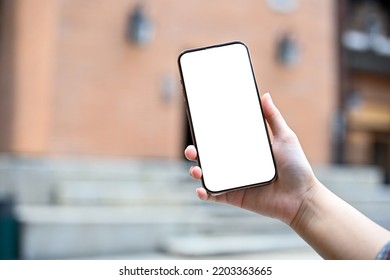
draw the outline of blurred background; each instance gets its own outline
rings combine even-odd
[[[269,91],[289,124],[297,134],[318,178],[332,190],[381,225],[390,228],[390,152],[390,5],[388,1],[346,0],[216,0],[212,1],[200,0],[115,0],[0,0],[0,259],[78,259],[86,258],[167,259],[214,258],[315,259],[320,257],[286,226],[280,222],[227,206],[205,203],[198,200],[194,190],[199,184],[188,177],[189,164],[184,160],[183,150],[191,141],[179,80],[177,57],[184,49],[236,40],[244,41],[249,47],[257,80],[261,93]]]

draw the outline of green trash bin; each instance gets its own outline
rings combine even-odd
[[[0,198],[0,260],[12,260],[19,259],[19,224],[16,218],[14,211],[14,200],[8,197],[6,198]]]

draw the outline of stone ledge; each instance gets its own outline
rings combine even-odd
[[[237,209],[237,213],[231,212],[233,216],[221,215],[222,204],[217,207],[187,206],[183,207],[179,206],[153,207],[148,206],[120,207],[97,206],[93,207],[77,206],[19,205],[16,210],[21,225],[22,259],[66,259],[83,258],[91,256],[156,252],[161,245],[172,236],[205,235],[222,235],[227,232],[238,235],[253,234],[269,232],[285,232],[289,230],[287,226],[280,222]]]
[[[194,258],[195,257],[214,256],[230,254],[247,254],[260,253],[270,251],[300,249],[309,247],[309,245],[305,242],[296,234],[268,234],[246,235],[211,236],[173,236],[163,240],[159,247],[162,251],[172,255],[175,255]]]
[[[150,182],[121,180],[62,180],[53,191],[54,202],[61,205],[129,205],[133,206],[138,205],[165,205],[188,204],[197,204],[199,201],[194,193],[195,185],[190,183],[184,183],[180,184],[176,182]]]
[[[227,215],[224,211],[224,205],[215,204],[212,206],[207,204],[205,208],[201,205],[195,206],[190,205],[184,206],[173,205],[169,206],[92,206],[74,206],[42,205],[18,205],[16,208],[16,214],[19,221],[25,225],[37,225],[50,224],[54,225],[59,224],[81,225],[90,224],[161,224],[206,225],[212,227],[217,228],[223,225],[228,226],[233,225],[238,230],[237,225],[240,225],[241,229],[268,227],[283,229],[289,228],[282,223],[276,220],[262,216],[236,208],[231,207],[230,211],[231,215]]]

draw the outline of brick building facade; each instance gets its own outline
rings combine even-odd
[[[1,0],[1,14],[0,115],[0,151],[18,155],[59,156],[120,156],[136,158],[181,158],[186,141],[187,129],[183,102],[178,81],[177,56],[183,49],[234,40],[244,41],[250,49],[256,75],[261,92],[270,91],[288,122],[298,135],[311,162],[318,164],[330,163],[331,153],[331,124],[336,108],[338,86],[335,1],[292,1],[296,5],[288,11],[280,11],[272,5],[276,1],[236,0],[229,1],[167,0],[163,1],[105,0],[37,0],[33,1],[15,0]],[[139,1],[144,4],[144,14],[153,27],[153,37],[147,45],[137,45],[126,37],[129,19]],[[276,57],[278,43],[285,34],[292,36],[297,52],[297,61],[292,67],[279,63]]]

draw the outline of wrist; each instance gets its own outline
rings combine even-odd
[[[316,211],[316,202],[318,198],[320,191],[324,186],[319,182],[317,178],[314,177],[313,183],[308,187],[306,192],[302,196],[300,204],[296,213],[289,225],[292,229],[298,233],[306,230],[309,226],[315,215]]]
[[[317,180],[316,182],[305,195],[299,208],[295,216],[290,224],[291,228],[296,232],[315,250],[326,259],[374,259],[382,247],[390,238],[389,231],[375,223],[343,200],[330,191]]]

